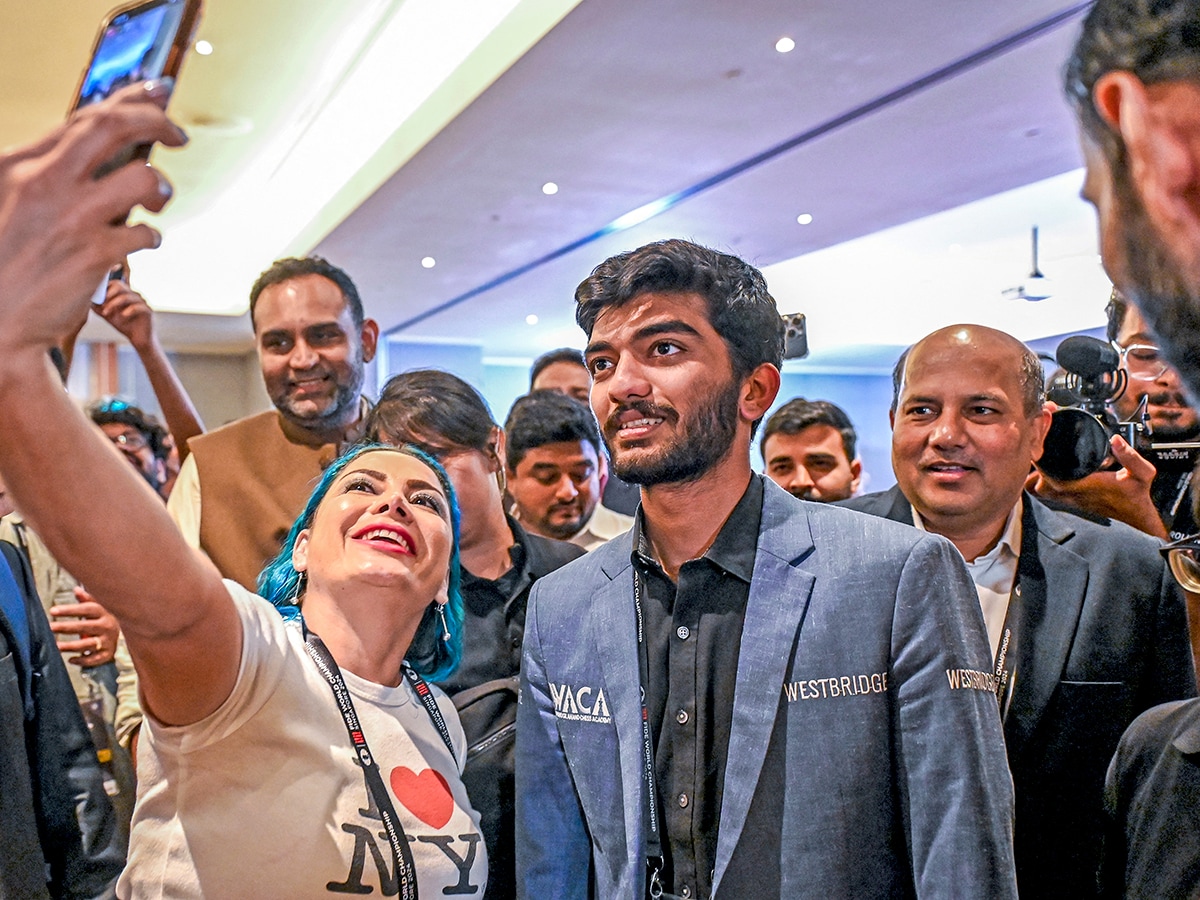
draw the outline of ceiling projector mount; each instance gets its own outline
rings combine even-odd
[[[1030,273],[1023,282],[1013,287],[1007,288],[1002,291],[1002,295],[1008,299],[1021,300],[1032,302],[1042,301],[1050,297],[1052,293],[1048,278],[1040,271],[1038,259],[1038,226],[1032,226],[1032,265]]]

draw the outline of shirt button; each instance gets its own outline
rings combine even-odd
[[[687,711],[683,709],[679,709],[676,715],[676,720],[678,724],[683,725],[687,723],[689,719],[689,715]]]
[[[678,804],[680,808],[686,808],[689,803],[689,799],[687,793],[681,793],[678,798]]]
[[[690,629],[686,626],[681,625],[677,629],[676,633],[679,639],[683,640],[687,640],[690,635]]]

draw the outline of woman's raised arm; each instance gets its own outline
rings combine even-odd
[[[47,352],[74,326],[110,267],[133,251],[159,245],[158,233],[146,225],[126,225],[127,215],[137,205],[158,212],[170,198],[170,186],[154,169],[134,161],[97,180],[93,173],[130,146],[156,142],[179,147],[187,138],[164,114],[171,84],[151,83],[123,89],[107,101],[85,108],[43,140],[0,156],[0,471],[21,510],[54,554],[121,622],[138,668],[147,709],[168,724],[188,724],[214,710],[232,691],[241,653],[241,626],[213,564],[185,544],[155,494],[70,401],[51,366]]]

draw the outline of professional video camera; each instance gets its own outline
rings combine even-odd
[[[1046,436],[1043,455],[1035,464],[1042,472],[1058,480],[1076,480],[1101,470],[1111,463],[1109,442],[1111,434],[1119,434],[1160,472],[1168,470],[1191,470],[1200,454],[1200,442],[1159,443],[1152,440],[1153,432],[1147,411],[1147,398],[1143,397],[1130,420],[1120,422],[1107,405],[1121,396],[1128,386],[1127,373],[1120,368],[1120,355],[1108,342],[1086,336],[1073,336],[1063,341],[1057,349],[1056,360],[1066,374],[1051,383],[1048,398],[1059,405]]]

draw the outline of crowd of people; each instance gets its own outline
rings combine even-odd
[[[160,242],[152,226],[125,224],[131,208],[162,209],[172,189],[155,169],[137,162],[95,175],[128,145],[187,143],[165,112],[171,83],[150,81],[83,108],[45,139],[0,156],[0,804],[0,897],[300,897],[348,894],[552,898],[1193,897],[1200,891],[1199,540],[1191,468],[1113,435],[1103,470],[1068,481],[1037,469],[1053,419],[1040,358],[1011,335],[975,324],[949,324],[916,341],[895,363],[890,421],[894,488],[865,495],[854,423],[835,403],[801,396],[779,405],[785,327],[760,271],[738,258],[679,239],[652,243],[600,261],[574,294],[584,348],[560,348],[534,361],[529,387],[500,425],[474,385],[435,368],[398,373],[371,399],[362,387],[379,335],[348,273],[318,256],[274,261],[250,289],[250,318],[271,409],[207,432],[156,338],[150,306],[129,286],[125,258]],[[1096,0],[1065,70],[1066,89],[1077,110],[1104,260],[1115,285],[1107,328],[1127,390],[1112,400],[1113,421],[1136,421],[1173,452],[1199,435],[1200,357],[1200,4],[1193,0]],[[131,341],[148,374],[165,423],[117,397],[78,408],[63,389],[75,336],[101,282],[107,281],[101,314]],[[765,474],[750,464],[756,436]]]

